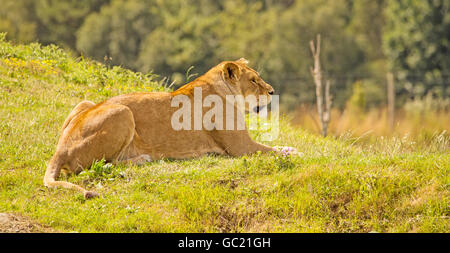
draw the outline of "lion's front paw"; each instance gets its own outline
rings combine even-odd
[[[141,158],[146,162],[152,162],[152,159],[150,155],[149,155],[143,154],[145,155],[141,155]]]
[[[299,153],[296,148],[292,147],[280,146],[277,146],[273,147],[274,151],[285,156],[290,155],[299,155]]]

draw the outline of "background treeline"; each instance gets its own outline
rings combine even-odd
[[[410,99],[428,96],[445,100],[450,93],[449,76],[450,1],[446,0],[283,0],[279,1],[233,0],[225,1],[195,0],[63,0],[0,0],[0,31],[6,31],[8,39],[22,43],[36,41],[45,44],[55,43],[80,55],[86,56],[111,65],[120,65],[138,71],[155,73],[175,81],[175,88],[186,81],[186,72],[190,66],[196,67],[190,72],[201,74],[220,61],[245,57],[280,94],[283,107],[290,111],[302,104],[315,102],[314,89],[310,69],[313,63],[308,43],[320,33],[322,37],[321,63],[326,78],[332,80],[333,107],[343,109],[351,102],[365,111],[369,107],[384,105],[386,101],[386,73],[394,72],[398,107]]]

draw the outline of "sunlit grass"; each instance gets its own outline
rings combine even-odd
[[[68,176],[64,179],[81,185],[100,193],[100,197],[86,201],[81,194],[67,189],[46,189],[42,181],[47,163],[55,151],[61,125],[73,106],[86,98],[95,102],[126,92],[164,90],[151,76],[133,72],[116,67],[111,69],[97,63],[82,59],[73,59],[56,47],[41,47],[37,45],[16,46],[0,41],[0,212],[20,213],[59,231],[96,232],[371,232],[449,232],[449,206],[450,160],[448,135],[435,134],[420,139],[397,137],[379,138],[369,144],[352,135],[322,138],[287,124],[289,119],[281,118],[279,139],[265,144],[295,146],[302,155],[295,157],[257,154],[238,158],[219,156],[206,156],[198,159],[180,160],[157,160],[142,166],[112,166],[100,161],[81,174]],[[28,66],[33,60],[46,67],[46,60],[56,73],[46,69],[34,71]],[[23,61],[21,67],[11,66],[3,62],[14,57]],[[261,134],[252,130],[253,137],[259,139]]]

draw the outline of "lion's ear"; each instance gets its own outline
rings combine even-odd
[[[240,78],[241,73],[240,69],[238,65],[232,62],[229,62],[225,64],[223,68],[223,73],[225,80],[229,81],[233,83],[237,82]]]
[[[248,60],[244,58],[241,58],[236,61],[237,62],[247,65],[249,62]]]

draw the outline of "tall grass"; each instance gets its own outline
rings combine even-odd
[[[331,120],[329,126],[329,132],[331,135],[338,136],[345,134],[351,134],[355,136],[359,136],[363,139],[371,139],[382,136],[395,136],[399,137],[408,136],[419,141],[425,141],[429,137],[440,134],[444,134],[448,137],[450,133],[450,106],[441,109],[428,108],[424,108],[422,102],[412,101],[402,107],[397,109],[395,113],[395,121],[393,129],[389,126],[386,107],[373,108],[366,110],[358,110],[347,107],[344,111],[333,109],[331,113]],[[301,105],[295,112],[291,113],[292,123],[313,133],[320,133],[319,122],[315,108],[313,106]]]

